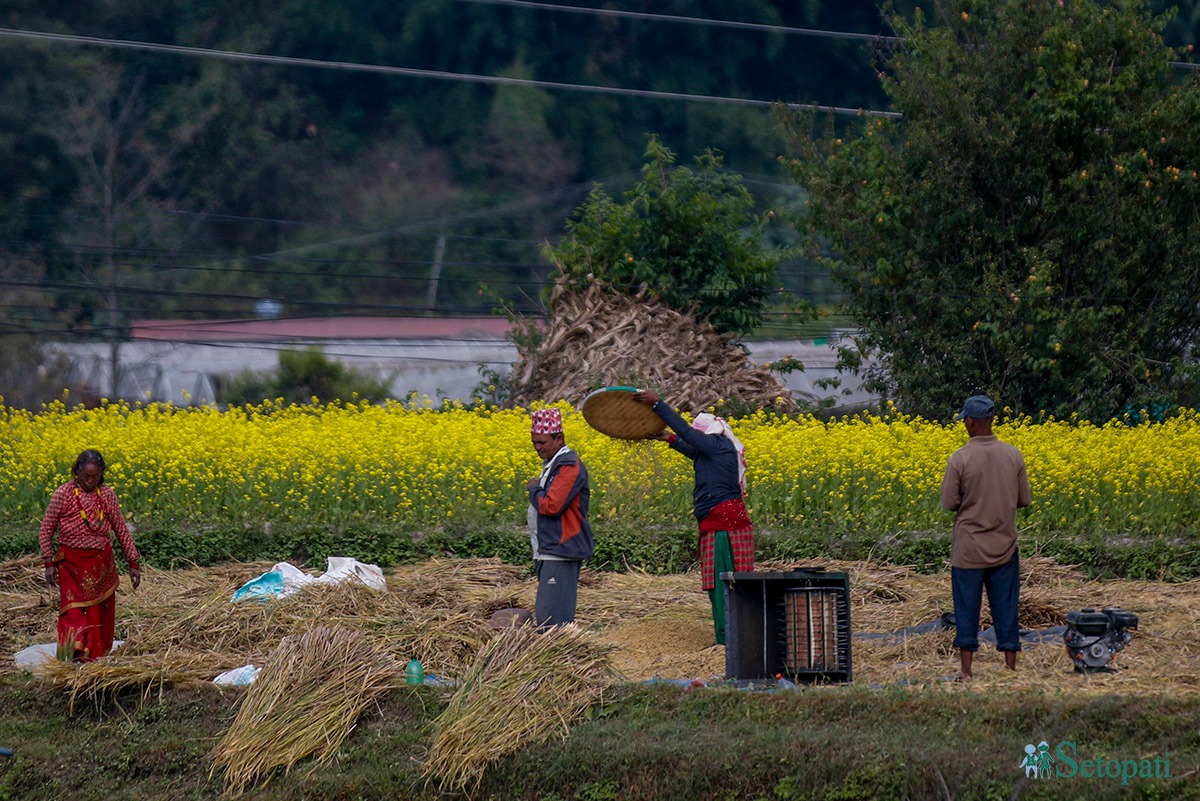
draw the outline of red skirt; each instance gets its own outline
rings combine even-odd
[[[738,572],[749,572],[754,570],[754,549],[753,528],[743,501],[739,499],[731,499],[718,504],[699,524],[700,531],[698,549],[698,556],[701,564],[702,590],[713,590],[716,585],[714,570],[714,533],[718,531],[728,531],[734,563],[734,569]]]
[[[58,581],[60,593],[60,609],[57,628],[60,653],[71,654],[83,661],[91,661],[105,655],[111,650],[114,637],[116,590],[120,581],[113,550],[110,544],[100,549],[60,547],[55,555],[54,560],[58,567]]]

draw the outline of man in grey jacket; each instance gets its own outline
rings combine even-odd
[[[582,562],[594,554],[594,539],[588,519],[590,492],[587,469],[576,452],[566,446],[560,410],[552,407],[534,411],[532,415],[531,442],[543,463],[539,475],[529,479],[526,486],[529,496],[528,521],[532,553],[535,561],[538,583],[534,617],[538,626],[550,626],[574,622],[577,602],[577,589]]]

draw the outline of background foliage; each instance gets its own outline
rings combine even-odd
[[[775,269],[785,252],[769,247],[763,232],[774,213],[754,214],[754,199],[739,176],[723,173],[721,156],[710,151],[696,158],[696,169],[675,165],[675,155],[656,137],[650,137],[641,178],[624,196],[622,203],[614,200],[598,185],[567,224],[567,235],[555,246],[547,246],[547,254],[568,276],[582,284],[597,278],[633,295],[642,287],[678,310],[694,310],[697,319],[709,322],[717,331],[745,335],[761,326],[774,285]]]
[[[682,153],[722,152],[732,169],[753,174],[755,195],[767,202],[789,183],[774,161],[784,143],[769,108],[380,74],[4,38],[0,61],[0,158],[14,167],[0,178],[0,260],[37,286],[37,300],[22,303],[22,329],[105,336],[132,317],[248,315],[258,297],[281,300],[285,314],[376,313],[387,310],[489,311],[494,301],[478,292],[481,280],[497,295],[528,310],[549,267],[539,246],[561,235],[563,222],[596,181],[619,191],[636,181],[648,131]],[[781,30],[750,31],[447,0],[286,0],[266,10],[254,5],[147,0],[66,5],[17,0],[5,6],[6,27],[253,54],[708,97],[817,100],[853,107],[881,102],[861,42],[787,34],[782,26],[876,32],[885,26],[873,3],[777,5],[759,0],[667,4],[654,13],[775,25]],[[427,287],[441,236],[444,246],[437,296],[430,304]]]
[[[220,403],[237,405],[254,404],[265,398],[282,400],[284,404],[328,403],[342,399],[360,399],[370,402],[383,402],[390,395],[390,382],[329,359],[320,348],[309,348],[302,351],[280,351],[279,366],[275,373],[265,374],[248,371],[233,375],[217,394]]]
[[[976,390],[992,394],[1021,412],[1106,418],[1130,406],[1197,401],[1189,352],[1200,327],[1194,288],[1200,281],[1200,133],[1200,79],[1168,68],[1167,61],[1186,59],[1186,52],[1164,47],[1160,34],[1172,18],[1151,16],[1139,2],[1082,0],[1060,4],[973,0],[939,5],[934,19],[894,20],[900,40],[883,61],[883,85],[903,120],[873,120],[859,129],[809,138],[810,122],[794,120],[792,171],[811,196],[802,227],[811,237],[828,237],[835,277],[847,291],[846,306],[863,332],[851,357],[874,386],[911,412],[942,417]]]

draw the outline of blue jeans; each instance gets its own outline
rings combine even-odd
[[[1018,606],[1020,581],[1019,554],[1015,551],[1008,564],[994,567],[973,569],[952,567],[952,587],[956,633],[953,646],[959,650],[976,651],[979,645],[978,634],[983,591],[986,589],[999,651],[1021,651],[1018,621]]]

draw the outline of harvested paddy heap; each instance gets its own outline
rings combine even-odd
[[[790,391],[767,366],[753,363],[731,335],[717,333],[712,326],[647,295],[645,288],[635,295],[621,293],[598,281],[581,290],[564,278],[559,278],[552,289],[545,328],[535,347],[521,347],[512,372],[511,404],[528,407],[532,402],[566,400],[577,405],[590,389],[614,385],[642,386],[652,388],[677,409],[704,410],[722,401],[737,408],[769,408],[785,414],[800,410]]]
[[[616,684],[657,679],[720,681],[726,652],[714,643],[708,601],[696,573],[660,576],[583,570],[576,622],[547,637],[527,627],[494,631],[488,620],[496,609],[533,606],[537,586],[527,567],[488,559],[437,559],[386,570],[386,592],[354,583],[312,584],[284,599],[232,602],[234,590],[272,565],[254,562],[165,572],[146,567],[136,594],[124,582],[118,599],[116,635],[125,643],[104,660],[88,664],[52,663],[40,674],[77,704],[140,693],[147,698],[165,687],[208,682],[224,671],[251,663],[263,669],[255,685],[230,691],[241,711],[213,756],[213,768],[235,794],[306,758],[327,759],[353,727],[358,714],[383,692],[404,692],[403,664],[415,656],[430,674],[446,679],[447,709],[435,724],[425,771],[445,788],[470,791],[490,763],[532,743],[566,732]],[[1022,560],[1021,626],[1033,630],[1064,623],[1067,612],[1086,607],[1120,606],[1138,615],[1140,626],[1116,660],[1116,673],[1076,674],[1061,641],[1025,645],[1016,673],[1005,670],[999,653],[985,643],[976,659],[976,678],[963,686],[946,681],[958,671],[952,629],[904,637],[853,639],[854,684],[937,688],[947,691],[1074,694],[1192,694],[1200,691],[1200,582],[1092,581],[1075,569],[1039,556]],[[759,570],[822,569],[848,573],[849,581],[853,633],[891,633],[928,622],[952,609],[949,574],[924,574],[904,566],[818,559],[795,563],[759,563]],[[40,581],[41,561],[32,557],[0,563],[0,615],[5,672],[19,671],[10,654],[26,646],[54,641],[58,593]],[[289,699],[288,715],[275,713],[280,698]],[[837,692],[839,684],[808,691]]]
[[[289,598],[231,603],[234,590],[271,567],[270,562],[234,563],[208,568],[160,570],[145,566],[141,588],[134,594],[124,577],[118,599],[116,636],[125,643],[102,661],[55,671],[52,678],[83,697],[110,688],[211,681],[217,674],[252,662],[261,667],[285,638],[322,626],[357,630],[401,665],[417,657],[430,675],[461,680],[496,634],[488,620],[496,609],[532,608],[537,584],[528,567],[489,559],[435,559],[385,570],[387,589],[383,593],[353,582],[310,584]],[[1015,675],[1001,670],[1002,659],[985,643],[977,660],[978,684],[1045,687],[1073,691],[1200,691],[1200,581],[1177,583],[1141,581],[1095,581],[1044,556],[1022,558],[1021,627],[1033,630],[1064,624],[1067,612],[1085,607],[1122,606],[1140,617],[1130,645],[1117,656],[1118,673],[1075,675],[1062,643],[1027,644]],[[583,569],[576,620],[582,630],[607,647],[616,680],[719,678],[724,672],[724,649],[714,644],[708,600],[696,572],[666,575]],[[759,562],[758,570],[825,569],[849,574],[852,626],[853,633],[887,633],[926,623],[952,610],[949,574],[923,574],[907,566],[815,559],[795,563]],[[0,563],[0,635],[5,653],[2,670],[18,671],[10,655],[26,646],[54,641],[58,592],[42,583],[40,559],[28,557]],[[958,670],[951,629],[897,639],[853,639],[854,683],[885,684],[899,680],[939,682]],[[985,603],[982,626],[991,625]]]

